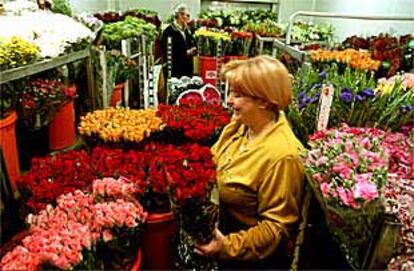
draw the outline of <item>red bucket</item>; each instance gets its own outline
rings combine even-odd
[[[139,271],[141,270],[142,260],[142,252],[141,248],[138,248],[137,257],[135,261],[133,267],[132,265],[131,271]]]
[[[14,111],[5,118],[0,120],[0,144],[2,148],[4,156],[6,166],[10,181],[13,191],[16,191],[16,187],[15,183],[17,179],[18,179],[20,175],[20,171],[18,157],[15,128],[15,123],[17,119],[17,115]]]
[[[54,118],[49,125],[49,146],[50,150],[60,150],[74,145],[75,141],[75,121],[74,104],[73,100],[68,102],[61,106]]]
[[[200,73],[202,80],[203,78],[204,83],[209,83],[215,86],[217,82],[219,74],[219,71],[217,71],[217,57],[200,56]]]
[[[121,83],[116,85],[115,86],[113,90],[113,93],[112,93],[110,106],[115,107],[119,104],[118,103],[122,100],[122,95],[125,83]]]
[[[166,269],[173,269],[172,253],[171,248],[171,242],[176,229],[176,225],[172,211],[167,213],[157,214],[149,214],[143,233],[143,261],[144,269],[155,269],[159,270]]]

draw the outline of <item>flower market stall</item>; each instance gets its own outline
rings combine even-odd
[[[414,17],[403,14],[378,15],[374,12],[352,13],[347,5],[347,13],[328,12],[331,6],[313,0],[312,9],[305,3],[286,6],[286,1],[231,1],[231,6],[204,0],[185,1],[191,14],[187,26],[196,41],[195,66],[193,75],[176,78],[164,78],[163,68],[171,66],[173,46],[168,46],[165,59],[160,45],[164,28],[175,19],[160,1],[127,1],[12,0],[0,2],[0,180],[2,184],[0,211],[1,219],[0,270],[221,270],[216,256],[201,256],[195,247],[215,240],[216,226],[222,217],[215,161],[210,148],[217,142],[223,129],[232,119],[232,103],[228,104],[229,84],[220,75],[221,68],[227,63],[265,54],[278,58],[288,69],[291,77],[292,103],[283,111],[295,135],[305,147],[300,156],[306,175],[305,193],[299,210],[301,214],[286,248],[292,253],[291,270],[414,270],[414,28],[406,32],[383,29],[379,32],[355,31],[347,36],[339,35],[343,28],[338,22],[356,20],[360,23],[385,21],[391,24],[398,21],[413,25]]]

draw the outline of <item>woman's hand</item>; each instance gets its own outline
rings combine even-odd
[[[216,227],[213,233],[213,239],[207,244],[197,244],[195,247],[194,251],[198,254],[204,256],[211,256],[216,254],[222,249],[224,240],[224,235],[219,231],[217,227]]]
[[[187,56],[194,56],[197,52],[197,48],[196,47],[192,47],[192,48],[187,50]]]

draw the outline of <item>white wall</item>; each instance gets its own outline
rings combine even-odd
[[[362,15],[374,15],[397,16],[410,16],[414,18],[414,0],[338,0],[334,1],[324,0],[317,0],[317,10],[326,12],[347,13]],[[381,33],[400,34],[414,34],[414,21],[385,21],[339,20],[332,20],[335,26],[339,37],[344,37],[356,34],[364,36]]]
[[[285,22],[293,12],[301,10],[308,11],[315,11],[339,13],[366,15],[406,16],[414,17],[414,0],[280,0],[281,2],[279,19]],[[348,36],[355,34],[365,36],[387,32],[393,34],[405,34],[409,33],[414,34],[414,21],[399,22],[393,21],[377,21],[333,19],[309,19],[312,17],[302,17],[298,19],[317,22],[328,22],[333,24],[336,29],[336,37],[341,40]]]
[[[91,13],[100,11],[107,10],[110,8],[110,1],[100,0],[70,0],[71,5],[74,11],[74,12],[78,13],[85,12]]]

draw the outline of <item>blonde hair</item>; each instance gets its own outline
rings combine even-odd
[[[229,86],[234,91],[243,95],[261,99],[270,103],[274,106],[276,110],[282,110],[290,104],[292,99],[291,86],[291,82],[288,71],[282,63],[276,59],[269,56],[262,55],[245,60],[238,60],[230,62],[223,67],[221,74],[224,80],[228,80]]]

